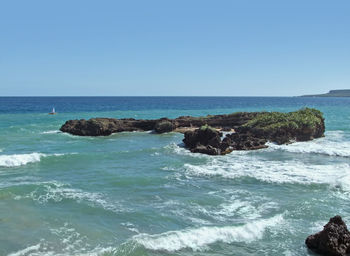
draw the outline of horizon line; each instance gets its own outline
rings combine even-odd
[[[19,95],[1,96],[0,94],[0,98],[13,97],[38,97],[111,97],[109,98],[116,97],[302,97],[300,96],[294,96],[296,95],[290,96],[257,96],[237,95],[231,95],[227,96],[221,95],[195,95],[197,96],[189,95],[146,95],[142,96],[138,95],[137,96],[127,95],[122,95],[108,96],[100,95],[96,96],[88,95],[70,95],[66,96],[62,95],[54,95],[56,96],[50,95],[28,95],[30,96],[23,95]]]

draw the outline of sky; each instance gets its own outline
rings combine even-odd
[[[56,1],[38,0],[0,0],[0,96],[292,96],[327,92],[332,89],[350,89],[350,1],[346,0],[240,0],[138,0],[117,1],[63,0]]]

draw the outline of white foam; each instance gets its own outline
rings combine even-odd
[[[347,138],[345,133],[341,131],[335,131],[331,132],[327,132],[325,137],[318,139],[306,142],[297,142],[287,145],[277,145],[272,143],[268,143],[269,148],[275,150],[281,150],[294,153],[299,153],[303,154],[305,153],[322,154],[332,156],[350,157],[350,139]]]
[[[169,150],[173,153],[180,155],[186,156],[190,156],[194,158],[210,159],[223,157],[221,156],[215,156],[198,153],[193,153],[189,151],[191,150],[186,149],[184,146],[175,144],[176,143],[172,143],[164,147],[165,150]],[[230,153],[230,155],[246,155],[250,153],[252,151],[244,150],[238,150]]]
[[[68,223],[64,223],[62,227],[50,228],[49,230],[54,238],[54,240],[47,240],[47,238],[39,238],[40,242],[35,245],[29,246],[26,248],[10,254],[7,256],[73,256],[98,256],[114,254],[117,249],[112,247],[100,247],[102,246],[92,247],[90,244],[88,237],[78,232],[73,226]]]
[[[259,217],[260,217],[260,213],[258,211],[250,202],[244,201],[238,199],[231,202],[224,203],[219,206],[220,208],[219,210],[214,213],[220,216],[225,216],[232,217],[236,215],[243,216],[244,216],[249,219],[255,219]]]
[[[67,251],[65,252],[59,252],[51,250],[48,249],[47,242],[44,241],[36,245],[30,246],[26,248],[13,253],[6,255],[9,256],[73,256],[71,255],[78,256],[102,256],[108,254],[114,254],[114,252],[118,249],[111,247],[107,247],[105,248],[101,247],[97,247],[91,250],[81,249],[75,249],[71,246],[63,243],[62,250]]]
[[[172,152],[173,153],[180,155],[186,156],[190,156],[200,158],[210,158],[210,156],[204,154],[192,153],[189,150],[174,143],[172,143],[164,147],[165,150],[168,150]]]
[[[41,244],[37,244],[37,245],[30,246],[26,248],[13,253],[8,254],[8,256],[24,256],[28,255],[28,253],[34,252],[39,250],[41,246],[39,245]]]
[[[91,192],[87,192],[77,188],[72,188],[68,185],[60,182],[53,181],[51,182],[38,182],[28,183],[25,185],[38,185],[39,187],[30,193],[24,196],[16,196],[15,199],[19,200],[23,198],[30,198],[35,201],[43,204],[52,201],[56,202],[60,202],[65,199],[70,199],[80,203],[84,202],[93,207],[101,207],[106,210],[116,212],[120,212],[124,209],[120,205],[115,202],[109,202],[105,199],[103,194],[99,193]]]
[[[174,252],[185,248],[189,248],[195,251],[206,250],[208,245],[218,242],[228,243],[237,242],[252,242],[262,238],[266,229],[277,225],[283,221],[282,215],[278,215],[269,219],[265,219],[253,221],[241,226],[210,227],[204,227],[175,231],[171,231],[155,235],[143,234],[137,235],[133,237],[134,240],[149,250],[160,251]]]
[[[49,130],[47,131],[41,132],[41,134],[54,134],[61,133],[61,131],[57,130]]]
[[[29,163],[40,162],[41,158],[45,157],[54,156],[61,156],[65,154],[47,154],[35,152],[31,153],[25,154],[1,155],[0,156],[0,167],[16,167],[28,164]]]
[[[220,159],[217,158],[203,165],[199,165],[185,164],[184,167],[185,174],[191,176],[208,176],[213,177],[217,176],[230,179],[234,179],[246,177],[254,178],[265,182],[274,183],[316,184],[329,184],[335,186],[339,186],[350,189],[350,165],[347,163],[343,163],[323,165],[315,164],[306,164],[295,160],[289,161],[275,161],[267,160],[254,156],[241,156],[237,157],[227,156]]]
[[[35,153],[23,154],[4,155],[0,155],[0,166],[5,167],[14,167],[28,164],[29,163],[39,162],[42,157],[46,156],[46,154],[34,152]]]

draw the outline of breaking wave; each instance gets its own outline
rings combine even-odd
[[[228,243],[237,242],[244,242],[248,243],[262,238],[266,229],[276,226],[283,221],[283,215],[277,215],[271,218],[253,221],[242,226],[206,227],[195,228],[176,231],[171,231],[155,235],[143,234],[137,235],[132,238],[147,249],[157,251],[161,251],[174,252],[185,248],[189,248],[195,251],[205,250],[208,245],[218,242]]]
[[[271,143],[268,144],[269,148],[275,150],[281,150],[293,153],[322,154],[332,156],[350,157],[350,139],[346,138],[344,132],[339,131],[326,132],[326,137],[306,142],[297,142],[287,145],[278,145]]]
[[[0,155],[0,167],[15,167],[28,164],[29,163],[39,162],[40,161],[42,157],[50,156],[51,155],[41,153],[33,152],[35,153],[23,154],[4,155]],[[53,154],[56,156],[63,155],[61,154]]]
[[[61,133],[61,131],[57,130],[49,130],[47,131],[41,132],[41,134],[54,134]]]
[[[315,164],[308,164],[293,160],[284,162],[261,159],[259,157],[249,156],[242,156],[238,157],[227,157],[220,159],[214,159],[208,163],[202,165],[184,164],[184,171],[187,176],[208,176],[213,177],[217,176],[230,179],[234,179],[248,177],[256,179],[264,182],[273,183],[315,184],[328,184],[336,186],[340,186],[350,188],[350,165],[347,163],[329,164],[325,165]]]

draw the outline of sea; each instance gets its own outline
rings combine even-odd
[[[321,230],[332,216],[341,215],[350,226],[350,98],[254,97],[0,97],[0,255],[14,256],[113,255],[139,256],[143,255],[210,256],[229,255],[270,256],[315,255],[305,247],[306,236]],[[232,113],[239,111],[294,111],[305,107],[317,108],[324,113],[326,128],[325,137],[307,142],[299,142],[287,145],[277,145],[270,143],[268,148],[254,151],[236,151],[224,156],[213,156],[191,153],[182,146],[183,134],[171,132],[160,135],[148,132],[124,132],[104,137],[86,137],[74,136],[58,131],[65,120],[98,117],[149,119],[164,117],[173,118],[186,115],[201,116]],[[57,115],[47,115],[55,107]]]

